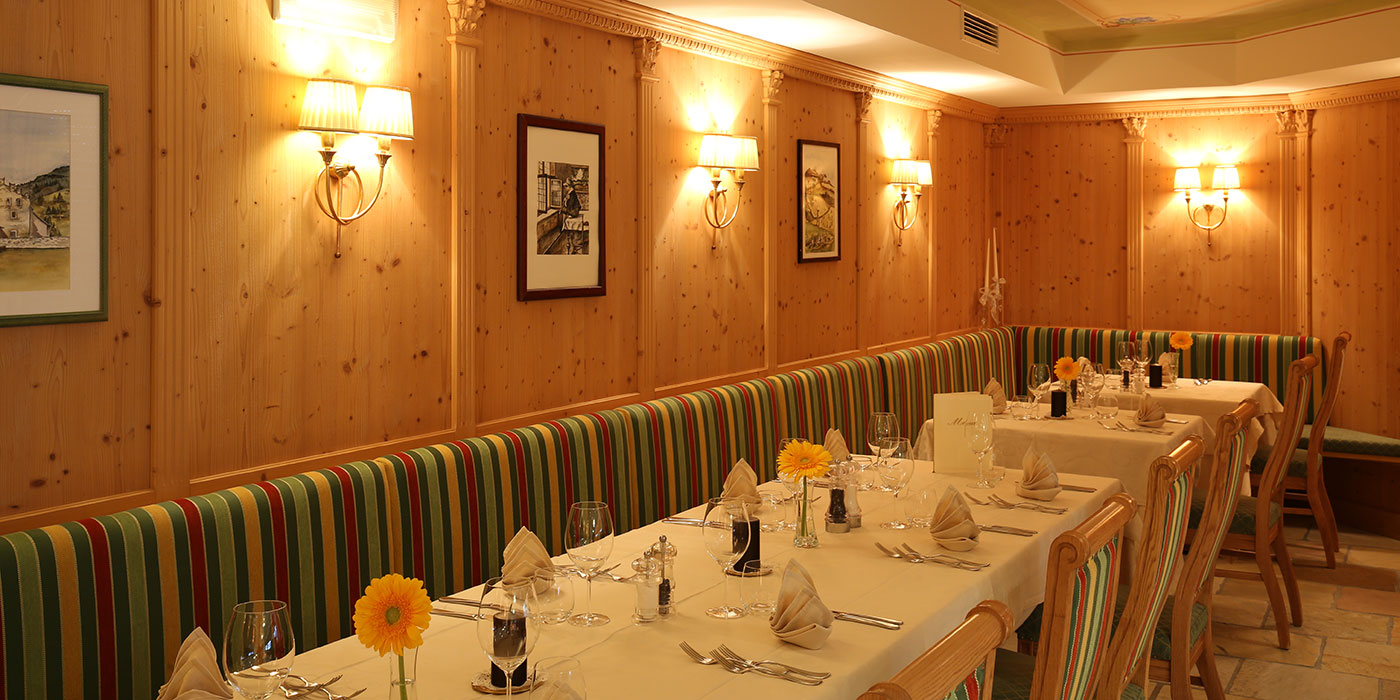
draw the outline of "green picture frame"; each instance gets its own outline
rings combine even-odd
[[[0,326],[14,326],[107,321],[108,317],[108,191],[109,105],[108,86],[0,73]]]

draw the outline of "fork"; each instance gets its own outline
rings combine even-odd
[[[1067,508],[1050,506],[1026,502],[1009,502],[993,493],[989,495],[989,499],[996,505],[1003,508],[1018,508],[1057,515],[1067,513]]]
[[[324,693],[327,700],[349,700],[358,696],[367,690],[364,687],[350,694],[337,694],[324,687],[313,689],[302,689],[288,688],[284,686],[282,689],[288,698],[297,698],[310,695],[314,693]]]
[[[830,678],[832,674],[825,672],[820,672],[805,670],[785,663],[767,659],[749,660],[721,643],[716,650],[720,655],[739,661],[756,665],[770,665],[780,667],[791,673],[811,677],[815,679],[823,679]]]
[[[1142,432],[1166,435],[1171,434],[1167,431],[1153,428],[1126,426],[1121,420],[1117,422],[1121,427],[1121,429],[1127,432]]]
[[[983,566],[973,566],[971,562],[964,562],[951,557],[944,559],[923,556],[918,554],[910,555],[890,550],[877,542],[875,546],[887,555],[893,558],[905,560],[915,564],[929,562],[969,571],[979,571]]]
[[[951,555],[943,554],[925,554],[913,548],[907,543],[903,543],[902,546],[904,552],[920,557],[927,558],[941,558],[953,561],[967,567],[974,567],[974,571],[991,565],[988,563],[976,562]]]
[[[716,665],[732,673],[741,674],[753,671],[766,675],[805,685],[820,685],[822,681],[812,678],[783,674],[755,665],[743,665],[725,658],[714,658],[701,654],[683,640],[680,644],[682,651],[695,661],[703,665]]]
[[[306,691],[317,690],[333,684],[342,678],[342,675],[337,675],[325,681],[313,682],[303,676],[295,674],[286,674],[287,678],[297,681],[298,685],[292,686],[293,690]]]

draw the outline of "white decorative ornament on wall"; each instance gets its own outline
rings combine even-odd
[[[272,19],[280,23],[331,33],[369,39],[389,43],[395,41],[397,29],[399,0],[271,0]]]

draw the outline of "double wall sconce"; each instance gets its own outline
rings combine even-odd
[[[704,209],[704,215],[708,224],[717,231],[727,227],[734,221],[741,202],[742,190],[745,184],[744,173],[759,170],[757,138],[714,133],[707,133],[702,137],[698,166],[709,169],[711,186]],[[735,196],[732,204],[728,198],[728,189],[722,185],[722,175],[725,170],[730,172],[735,188]],[[712,243],[712,247],[717,247],[717,237]]]
[[[374,85],[366,88],[362,104],[357,103],[355,85],[344,80],[314,79],[308,82],[299,123],[300,130],[317,132],[320,136],[323,167],[318,174],[314,187],[316,202],[321,211],[337,223],[335,258],[340,258],[340,229],[365,215],[375,204],[382,190],[391,142],[398,139],[411,140],[413,136],[411,97],[407,89]],[[372,196],[366,201],[366,191],[360,174],[353,163],[335,160],[338,151],[337,136],[342,135],[365,135],[377,139],[378,184]],[[346,183],[352,179],[355,185],[355,207],[348,208],[345,199]]]
[[[1210,189],[1220,191],[1222,203],[1218,206],[1212,202],[1205,203],[1192,209],[1192,192],[1199,192],[1203,190],[1199,166],[1177,168],[1175,174],[1173,190],[1183,192],[1188,216],[1193,225],[1207,232],[1208,247],[1213,244],[1212,233],[1224,223],[1228,212],[1228,204],[1231,191],[1241,188],[1237,167],[1232,164],[1214,166]]]
[[[930,161],[914,160],[894,160],[891,184],[898,189],[899,199],[896,203],[892,214],[895,227],[900,231],[907,231],[915,225],[917,217],[917,201],[922,196],[924,187],[933,185]],[[902,246],[902,240],[896,243]]]

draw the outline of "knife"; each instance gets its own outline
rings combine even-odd
[[[1097,490],[1095,488],[1083,486],[1066,484],[1061,483],[1060,486],[1063,490],[1067,491],[1085,493],[1093,493]]]
[[[479,614],[454,612],[450,611],[434,608],[430,610],[430,614],[468,620],[478,621],[483,617]]]
[[[889,630],[900,630],[902,625],[845,613],[839,613],[833,612],[835,620],[842,620],[876,627]]]
[[[1036,531],[1019,528],[997,525],[978,525],[981,531],[1028,537],[1038,534]]]
[[[844,619],[857,622],[862,621],[866,621],[880,623],[898,628],[905,624],[902,620],[852,612],[846,611],[833,610],[832,613],[839,619]]]
[[[699,526],[703,527],[705,523],[704,519],[677,517],[669,517],[663,518],[662,522],[669,524],[677,524],[693,526]]]

